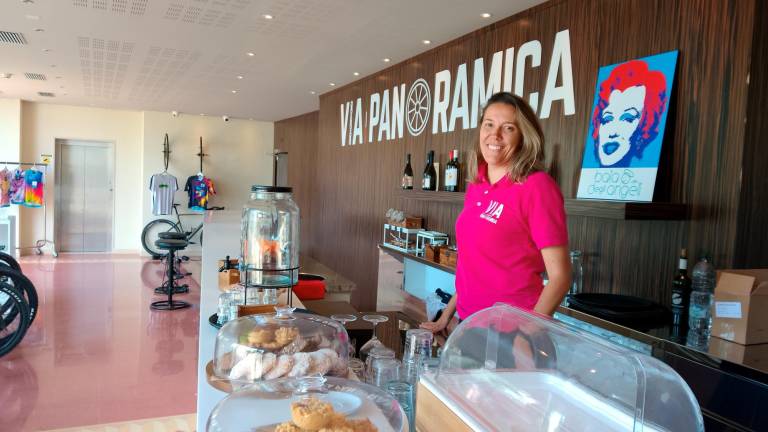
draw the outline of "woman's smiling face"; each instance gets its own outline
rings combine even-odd
[[[637,129],[639,124],[644,105],[646,90],[646,86],[633,86],[623,91],[615,90],[611,93],[608,104],[604,109],[600,118],[600,124],[598,132],[598,157],[602,166],[611,166],[622,160],[632,149],[631,138]]]
[[[485,110],[480,129],[480,147],[483,158],[489,167],[495,167],[506,166],[517,148],[521,143],[522,139],[522,135],[516,121],[516,111],[513,106],[503,103],[495,103],[488,106]]]

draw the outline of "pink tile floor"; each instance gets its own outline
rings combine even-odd
[[[191,413],[196,411],[200,262],[186,262],[183,267],[194,274],[183,280],[190,285],[190,293],[174,297],[194,304],[191,308],[173,311],[149,310],[150,301],[163,299],[154,294],[154,288],[161,283],[163,268],[161,264],[135,255],[65,254],[58,257],[25,257],[21,262],[23,271],[36,286],[40,300],[38,316],[22,342],[15,350],[0,359],[0,431],[37,431]]]

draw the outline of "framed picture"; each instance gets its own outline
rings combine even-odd
[[[678,51],[672,51],[600,68],[590,118],[589,130],[586,141],[577,198],[625,201],[652,201],[676,65]]]

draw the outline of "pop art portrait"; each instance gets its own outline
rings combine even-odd
[[[654,187],[671,95],[677,56],[678,52],[674,51],[600,68],[593,106],[590,115],[589,133],[586,140],[582,170],[577,197],[629,201],[651,201]]]

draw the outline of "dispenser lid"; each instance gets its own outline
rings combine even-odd
[[[252,185],[251,192],[261,192],[284,193],[292,193],[292,187],[278,186],[256,185]]]

